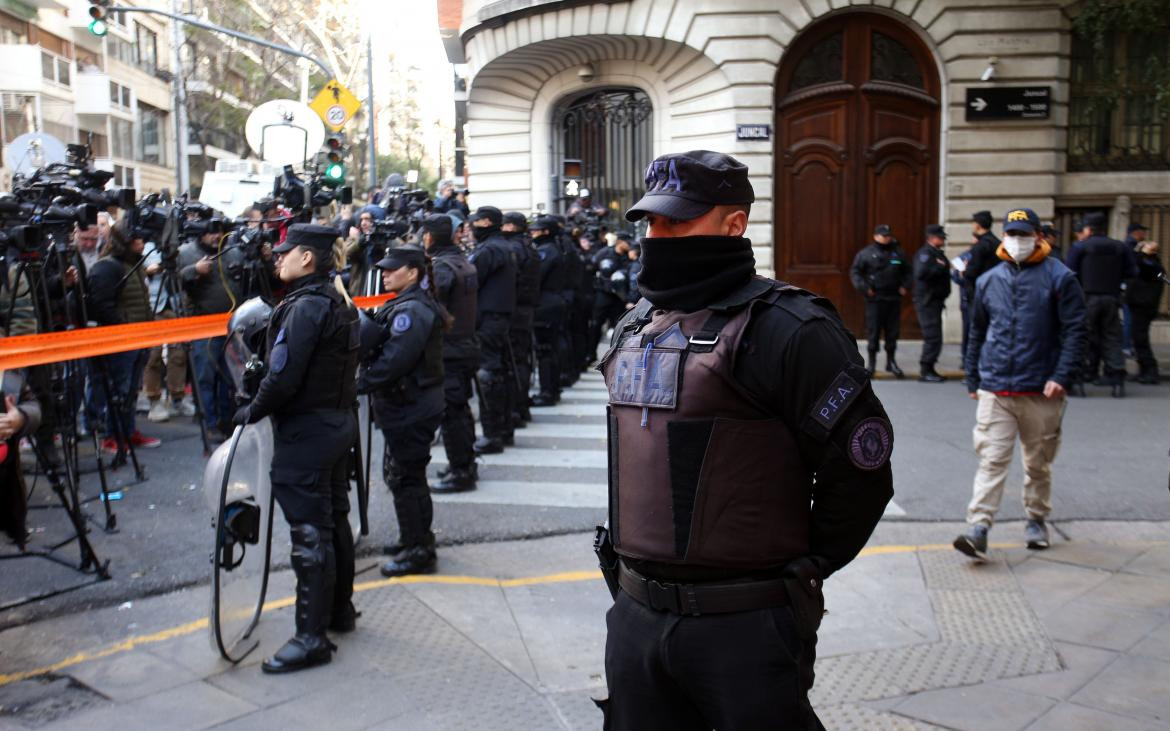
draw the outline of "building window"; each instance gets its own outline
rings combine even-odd
[[[86,130],[79,130],[79,144],[89,144],[91,153],[94,158],[106,158],[110,156],[108,137],[104,134],[99,133]]]
[[[131,167],[114,164],[113,169],[114,174],[111,187],[118,188],[131,188],[135,187],[135,169]]]
[[[54,82],[66,87],[70,86],[71,80],[71,62],[67,59],[57,56],[46,51],[42,51],[42,75],[44,79]]]
[[[0,44],[21,45],[28,43],[28,24],[5,13],[0,12]]]
[[[136,24],[136,33],[137,65],[146,72],[154,74],[158,67],[157,34],[140,24]]]
[[[112,81],[110,83],[110,103],[129,113],[133,108],[131,94],[131,88]]]
[[[114,35],[107,35],[106,38],[108,56],[129,65],[136,64],[136,53],[134,44]]]
[[[799,63],[792,77],[789,91],[794,91],[815,85],[839,81],[843,80],[843,33],[837,32],[817,42]]]
[[[3,93],[0,97],[3,115],[3,142],[6,146],[19,136],[35,130],[35,96],[23,94]]]
[[[925,88],[918,62],[908,48],[896,40],[875,30],[872,37],[871,52],[871,75],[874,80],[901,84],[921,89]]]
[[[133,159],[134,151],[133,124],[129,121],[111,118],[111,146],[112,158]]]
[[[166,160],[164,142],[164,134],[166,114],[162,110],[139,103],[139,114],[140,154],[138,158],[140,161],[160,165],[166,165]]]
[[[1166,83],[1170,34],[1162,33],[1118,33],[1105,36],[1098,41],[1074,37],[1071,76],[1068,147],[1068,170],[1073,171],[1130,170],[1170,170],[1170,104],[1159,98],[1159,86]]]

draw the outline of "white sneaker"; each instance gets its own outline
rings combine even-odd
[[[178,414],[185,417],[190,417],[196,415],[196,408],[193,398],[187,395],[178,405]]]
[[[137,398],[136,409],[137,413],[147,413],[151,410],[152,403],[148,397],[144,394],[140,393]]]
[[[148,420],[155,423],[165,422],[169,420],[170,414],[168,409],[161,398],[151,404],[148,413]]]

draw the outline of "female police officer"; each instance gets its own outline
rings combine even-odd
[[[251,404],[237,411],[235,424],[254,423],[272,415],[274,428],[274,452],[271,471],[272,491],[291,527],[291,562],[297,579],[295,636],[261,666],[266,673],[283,673],[329,662],[334,648],[325,635],[326,626],[339,631],[353,630],[355,614],[351,602],[354,567],[353,541],[348,519],[348,454],[356,438],[357,426],[353,411],[359,340],[358,312],[327,275],[338,259],[334,247],[339,235],[335,228],[297,223],[289,227],[286,240],[273,249],[277,258],[277,274],[289,289],[272,314],[267,337],[267,371]]]
[[[449,328],[453,320],[434,299],[431,288],[433,278],[429,261],[422,249],[412,246],[391,248],[375,266],[380,269],[385,291],[397,294],[376,312],[374,319],[383,329],[383,339],[364,363],[358,382],[358,393],[374,393],[374,419],[384,435],[385,451],[383,465],[384,478],[393,493],[400,534],[396,552],[380,571],[386,576],[433,572],[436,560],[434,535],[431,531],[433,507],[425,472],[430,459],[430,448],[445,406],[443,391],[442,330]]]

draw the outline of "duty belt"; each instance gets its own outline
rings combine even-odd
[[[653,610],[675,614],[692,615],[731,613],[786,606],[791,602],[783,579],[778,579],[732,583],[714,583],[686,584],[663,582],[642,576],[619,562],[618,580],[620,587],[635,600]]]

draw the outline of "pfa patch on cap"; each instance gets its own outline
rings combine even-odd
[[[407,313],[400,313],[394,317],[391,328],[393,333],[403,333],[407,331],[411,328],[412,322],[410,315]]]
[[[881,417],[870,417],[857,424],[849,438],[848,447],[850,461],[857,467],[864,470],[875,470],[886,464],[892,454],[893,436],[889,423]]]

